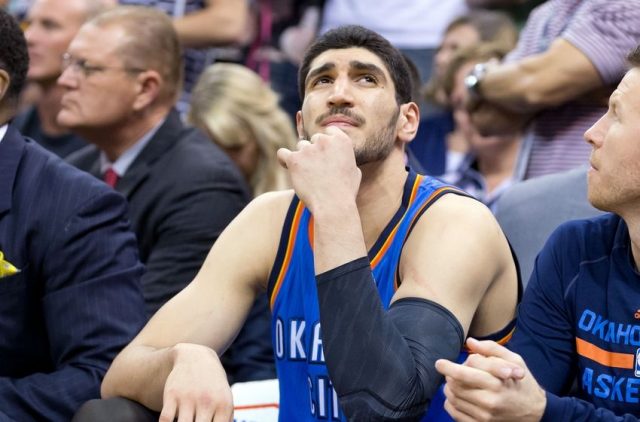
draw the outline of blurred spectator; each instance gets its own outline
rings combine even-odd
[[[492,42],[506,53],[516,46],[518,34],[513,22],[503,13],[491,11],[476,10],[459,17],[450,23],[445,30],[443,40],[436,53],[431,77],[425,86],[424,91],[427,101],[438,105],[442,109],[436,114],[423,115],[416,138],[408,145],[427,173],[433,175],[440,175],[453,171],[458,168],[465,156],[468,149],[468,143],[462,133],[456,130],[448,99],[443,87],[444,80],[452,55],[461,48],[470,47],[480,42]]]
[[[199,130],[184,128],[174,107],[182,74],[179,43],[168,18],[157,10],[130,6],[119,7],[88,22],[73,40],[65,56],[65,69],[58,81],[64,90],[59,121],[84,137],[92,144],[68,158],[70,162],[104,180],[126,196],[130,204],[129,214],[139,242],[142,261],[148,266],[143,282],[148,314],[152,315],[162,304],[185,286],[193,277],[218,234],[244,206],[249,197],[235,167],[219,149],[214,147]],[[156,48],[147,48],[153,43]]]
[[[183,58],[185,70],[181,96],[178,101],[177,108],[182,113],[186,113],[190,100],[190,93],[198,78],[207,65],[211,64],[215,59],[216,52],[209,47],[233,46],[240,44],[246,44],[254,35],[249,24],[249,7],[248,0],[118,0],[121,5],[137,5],[153,7],[161,10],[173,18],[173,24],[184,50]]]
[[[5,3],[1,6],[5,9],[21,23],[25,16],[30,6],[31,6],[32,0],[4,0],[0,2],[0,4]]]
[[[297,80],[298,68],[307,47],[315,38],[319,28],[322,6],[325,0],[256,0],[254,10],[257,15],[257,35],[249,51],[247,59],[247,65],[258,73],[265,81],[269,81],[273,90],[278,93],[280,105],[295,124],[295,115],[301,107],[301,101],[295,84],[290,83]]]
[[[515,22],[518,28],[522,27],[531,11],[546,0],[467,0],[467,6],[474,8],[482,8],[494,10],[500,10],[508,14]]]
[[[501,58],[505,52],[502,46],[494,44],[481,44],[458,51],[454,56],[449,64],[443,86],[452,106],[455,124],[469,146],[469,150],[459,167],[454,171],[443,176],[444,180],[457,186],[473,195],[494,211],[495,202],[504,191],[515,182],[520,180],[522,176],[514,172],[516,159],[521,142],[522,132],[517,130],[511,133],[485,137],[479,134],[471,120],[465,105],[466,90],[465,85],[465,78],[477,62],[489,60],[493,58]]]
[[[593,217],[602,213],[588,202],[587,195],[587,175],[585,166],[564,172],[548,175],[518,183],[506,191],[497,201],[495,215],[511,244],[519,262],[521,277],[526,286],[533,270],[536,256],[543,246],[547,239],[558,226],[566,221]]]
[[[65,163],[20,134],[8,121],[13,116],[28,69],[27,45],[18,23],[4,11],[0,10],[0,172],[0,311],[0,421],[68,421],[82,402],[99,397],[102,378],[114,357],[136,334],[145,322],[139,279],[143,270],[138,258],[135,240],[126,217],[126,203],[121,196],[89,176]]]
[[[246,204],[250,197],[240,174],[230,160],[200,130],[184,127],[174,106],[182,77],[179,41],[168,17],[159,10],[132,6],[122,6],[102,14],[85,24],[71,43],[65,61],[66,67],[58,82],[65,88],[59,120],[93,144],[75,153],[69,160],[80,168],[102,178],[129,200],[129,214],[146,268],[142,283],[149,317],[194,278],[212,245],[226,226]],[[246,325],[234,344],[251,344],[230,351],[235,361],[229,363],[231,381],[270,378],[274,376],[272,351],[270,343],[268,310],[266,300],[256,303]]]
[[[58,123],[56,118],[61,106],[60,102],[64,89],[57,85],[57,79],[60,75],[62,66],[62,55],[82,24],[109,6],[115,5],[115,0],[35,0],[28,12],[27,18],[28,26],[25,32],[30,58],[28,79],[38,90],[36,101],[14,119],[13,124],[22,134],[31,138],[47,149],[63,158],[86,145],[85,141],[76,135],[69,133],[68,129]]]
[[[492,66],[478,66],[469,80],[469,87],[475,99],[470,105],[474,121],[483,134],[512,130],[514,126],[523,126],[530,121],[518,165],[523,167],[525,179],[559,171],[585,164],[590,152],[588,145],[583,142],[582,135],[592,122],[606,111],[607,98],[612,86],[620,80],[626,68],[625,56],[640,40],[640,0],[549,0],[533,11],[522,33],[517,47],[505,60],[505,64]],[[505,110],[512,114],[505,116]]]
[[[446,27],[452,20],[468,11],[465,0],[423,0],[419,1],[411,0],[384,0],[376,2],[375,6],[368,0],[326,0],[323,11],[321,33],[336,27],[349,24],[357,24],[368,28],[382,35],[418,66],[422,81],[428,80],[431,74],[432,64],[436,50],[442,39],[442,35]]]
[[[297,139],[294,128],[288,116],[278,105],[278,99],[274,92],[251,70],[241,65],[226,63],[218,63],[211,66],[204,71],[193,91],[189,119],[191,123],[205,131],[214,142],[224,150],[237,165],[256,196],[266,192],[290,188],[287,172],[278,162],[276,153],[279,148],[294,149]]]

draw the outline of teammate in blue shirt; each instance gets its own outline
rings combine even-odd
[[[256,198],[221,235],[194,281],[155,315],[141,334],[115,360],[101,389],[104,397],[125,396],[161,412],[162,420],[229,420],[232,412],[231,393],[218,357],[235,336],[257,292],[268,290],[273,314],[273,339],[280,382],[280,421],[420,419],[436,396],[442,380],[433,364],[438,357],[457,358],[467,334],[497,339],[510,337],[519,293],[516,265],[505,238],[488,209],[460,191],[405,169],[404,147],[416,134],[420,112],[411,99],[411,83],[405,60],[383,37],[362,27],[350,26],[327,32],[311,46],[301,67],[299,85],[303,106],[296,118],[300,140],[295,151],[280,149],[279,158],[291,176],[294,191],[270,193]]]
[[[459,421],[575,421],[638,421],[640,416],[640,230],[640,63],[640,45],[628,58],[633,66],[611,96],[607,113],[584,134],[592,148],[588,184],[588,199],[596,208],[611,212],[600,217],[566,223],[556,230],[538,256],[532,276],[519,311],[516,329],[507,349],[491,342],[468,341],[467,345],[479,354],[471,356],[463,366],[442,360],[437,363],[438,371],[447,376],[446,409]],[[577,387],[572,397],[567,396],[575,379]]]

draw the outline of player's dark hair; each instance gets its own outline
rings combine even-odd
[[[362,48],[370,51],[380,58],[386,66],[394,84],[396,99],[399,105],[411,101],[412,87],[410,74],[405,60],[399,50],[394,47],[384,38],[375,32],[358,25],[350,25],[336,28],[319,37],[308,49],[300,67],[298,78],[298,86],[300,98],[304,100],[305,92],[305,81],[310,69],[311,62],[325,51],[333,49]]]

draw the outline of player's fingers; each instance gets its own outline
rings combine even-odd
[[[165,397],[163,401],[163,406],[159,418],[159,422],[173,422],[175,418],[176,414],[177,406],[177,401],[172,398]]]
[[[447,400],[444,405],[444,407],[447,412],[456,422],[477,422],[474,418],[467,414],[463,412],[454,406]]]
[[[511,379],[516,380],[523,378],[525,373],[523,368],[517,364],[510,362],[498,357],[492,356],[485,356],[478,354],[471,354],[466,360],[463,365],[467,367],[478,369],[486,372],[502,380],[507,380]]]
[[[233,417],[233,407],[222,409],[217,409],[217,410],[213,418],[213,422],[233,422],[234,418]]]
[[[297,150],[299,151],[308,146],[312,144],[309,140],[303,139],[302,139],[297,142]]]
[[[195,410],[192,403],[188,402],[180,402],[178,406],[177,422],[193,422],[194,418]]]
[[[277,151],[277,158],[280,165],[284,168],[288,168],[287,164],[290,157],[292,153],[293,152],[286,148],[279,148]]]
[[[210,422],[213,420],[214,416],[214,409],[212,408],[198,408],[196,412],[195,422]]]
[[[327,126],[324,133],[328,135],[336,136],[341,137],[348,137],[348,136],[343,130],[336,126]]]
[[[438,372],[445,376],[448,382],[454,383],[459,390],[468,389],[495,389],[502,381],[491,374],[482,370],[459,364],[443,359],[438,359],[435,364]]]
[[[473,338],[467,338],[466,345],[470,351],[485,356],[492,356],[503,359],[503,360],[512,364],[508,367],[512,368],[513,373],[512,375],[517,378],[523,378],[525,365],[521,357],[517,354],[509,350],[505,347],[493,341],[479,341]]]

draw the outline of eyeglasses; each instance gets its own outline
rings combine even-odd
[[[65,53],[62,58],[62,72],[69,68],[75,72],[79,72],[85,79],[95,73],[102,72],[108,70],[124,71],[125,72],[138,73],[146,71],[146,69],[131,67],[118,67],[112,66],[92,65],[88,64],[86,59],[76,58],[69,53]]]

